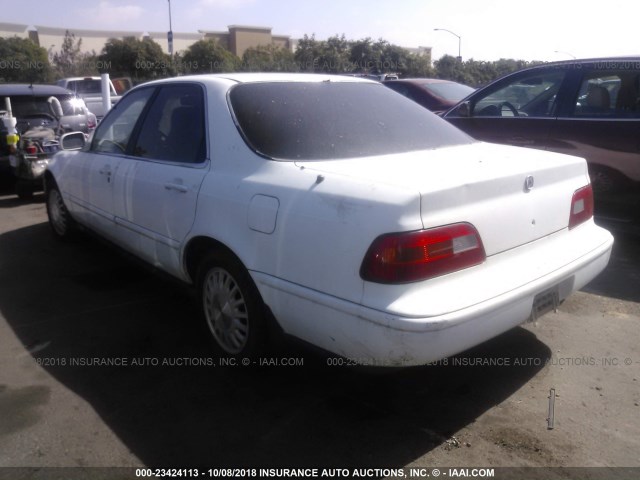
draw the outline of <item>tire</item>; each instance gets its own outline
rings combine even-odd
[[[232,255],[218,251],[210,254],[201,262],[197,278],[198,293],[203,316],[205,323],[212,338],[215,350],[223,356],[247,359],[257,358],[265,349],[267,341],[267,324],[264,305],[256,286],[244,266]]]
[[[628,187],[627,179],[621,174],[614,170],[603,166],[594,165],[589,167],[589,173],[592,186],[594,193],[605,195],[622,191]]]
[[[15,192],[19,199],[25,201],[32,200],[34,195],[34,189],[32,185],[24,181],[18,180],[15,186]]]
[[[50,227],[54,237],[60,240],[67,241],[73,239],[76,234],[76,224],[66,208],[61,194],[57,186],[53,181],[47,184],[46,195],[46,208]]]

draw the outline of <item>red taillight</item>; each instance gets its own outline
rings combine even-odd
[[[571,203],[571,209],[569,221],[569,230],[580,224],[590,219],[593,215],[594,206],[593,193],[591,185],[586,186],[581,188],[574,192]]]
[[[386,234],[379,237],[374,241],[364,258],[360,273],[364,280],[378,283],[393,284],[419,281],[453,272],[482,263],[486,257],[480,237],[475,227],[467,223],[460,223],[431,229],[411,232]]]
[[[25,152],[28,154],[37,154],[37,147],[34,145],[28,145],[27,147],[26,145]]]

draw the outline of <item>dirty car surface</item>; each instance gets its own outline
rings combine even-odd
[[[225,355],[247,357],[261,354],[274,317],[284,332],[360,363],[385,366],[421,364],[455,354],[546,312],[595,277],[607,264],[613,241],[610,234],[592,222],[593,199],[585,160],[572,156],[479,143],[420,106],[377,83],[356,78],[289,74],[241,74],[184,77],[150,83],[131,90],[105,118],[83,150],[58,152],[47,171],[47,208],[53,233],[67,239],[78,225],[92,230],[148,262],[197,288],[202,312],[215,348]]]

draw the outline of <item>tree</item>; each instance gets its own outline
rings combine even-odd
[[[418,77],[427,78],[435,76],[435,71],[432,66],[430,56],[416,53],[409,53],[398,70],[402,77]]]
[[[445,55],[435,62],[436,70],[436,76],[443,79],[466,84],[467,85],[471,85],[474,83],[472,78],[465,67],[465,63],[450,55]]]
[[[214,39],[203,39],[191,45],[184,54],[182,58],[183,71],[186,73],[206,73],[233,72],[238,70],[240,61],[236,56],[220,45]]]
[[[0,38],[0,81],[5,82],[42,83],[50,82],[53,78],[51,67],[49,63],[47,51],[30,40],[16,37],[10,38]]]
[[[307,72],[341,73],[354,71],[353,70],[349,57],[350,46],[344,35],[331,37],[326,41],[316,41],[314,34],[310,37],[305,34],[303,38],[299,41],[294,57],[300,71]]]
[[[371,38],[366,38],[350,43],[349,59],[353,66],[353,71],[364,73],[371,73],[376,74],[381,73],[385,73],[383,61],[384,51],[385,47],[389,45],[388,42],[381,39],[374,43]]]
[[[438,78],[446,79],[455,81],[476,87],[487,84],[499,77],[518,70],[530,65],[534,65],[541,62],[527,62],[522,60],[506,59],[502,59],[495,61],[476,61],[472,59],[462,62],[449,55],[445,55],[439,60],[435,62],[436,74]]]
[[[294,54],[289,50],[271,45],[259,45],[261,46],[247,48],[244,53],[242,59],[242,70],[253,72],[293,72],[298,71],[298,67],[295,61]]]
[[[81,49],[82,43],[82,38],[76,39],[75,35],[70,33],[67,29],[60,51],[56,53],[49,52],[52,61],[56,76],[60,78],[79,76],[91,76],[97,74],[98,72],[95,52],[91,53],[82,53]]]
[[[134,37],[126,37],[122,39],[109,39],[98,58],[102,70],[106,70],[110,73],[117,76],[130,76],[135,84],[151,80],[175,75],[176,71],[169,55],[164,53],[159,44],[148,38],[141,40]]]

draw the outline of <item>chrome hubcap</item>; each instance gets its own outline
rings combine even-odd
[[[241,291],[234,278],[225,270],[221,268],[212,268],[207,274],[204,281],[203,294],[204,311],[209,329],[217,342],[227,353],[234,354],[240,353],[246,345],[248,340],[249,329],[247,305]]]

